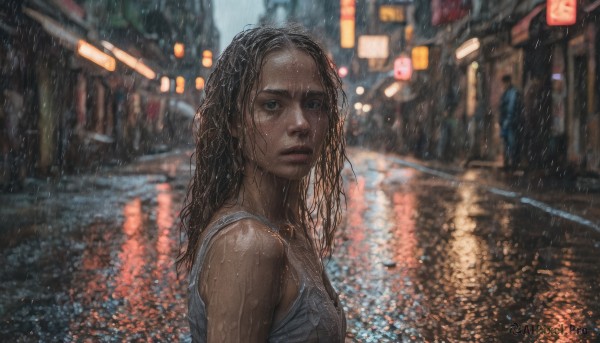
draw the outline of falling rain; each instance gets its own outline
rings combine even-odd
[[[331,0],[186,0],[180,1],[4,0],[0,5],[0,327],[3,342],[97,341],[191,341],[186,303],[188,279],[174,267],[183,242],[178,219],[193,170],[194,129],[206,82],[219,56],[236,33],[251,25],[301,23],[322,44],[343,82],[345,115],[344,130],[349,162],[343,172],[346,205],[332,255],[323,263],[344,307],[347,321],[346,342],[592,342],[600,340],[600,124],[600,0]]]

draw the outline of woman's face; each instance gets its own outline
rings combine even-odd
[[[307,175],[320,154],[329,123],[324,91],[315,62],[309,55],[297,49],[290,48],[274,52],[267,55],[258,81],[254,89],[257,93],[253,106],[255,127],[253,124],[251,111],[246,110],[244,114],[245,155],[247,163],[246,170],[258,169],[284,179],[298,180]]]

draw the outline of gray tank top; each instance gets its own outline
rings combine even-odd
[[[323,280],[322,275],[315,275],[314,268],[307,268],[311,263],[305,254],[294,253],[287,241],[283,240],[287,258],[300,279],[299,293],[289,311],[280,322],[274,322],[269,335],[268,342],[283,342],[287,343],[302,342],[344,342],[346,327],[345,314],[337,296],[332,300],[325,287],[324,282],[330,286],[328,279]],[[210,226],[197,254],[190,276],[190,282],[188,292],[188,316],[193,342],[207,342],[207,322],[204,302],[199,293],[197,284],[205,255],[214,237],[220,230],[233,223],[240,220],[250,218],[260,221],[277,233],[278,229],[265,218],[241,211],[224,216]]]

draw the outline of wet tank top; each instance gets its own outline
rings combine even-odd
[[[290,264],[298,276],[300,281],[298,296],[294,301],[288,313],[278,322],[274,322],[268,337],[268,342],[283,342],[287,343],[302,342],[344,342],[346,323],[344,312],[337,296],[335,300],[331,299],[325,287],[324,282],[330,286],[328,279],[323,280],[321,274],[317,274],[314,268],[308,268],[312,263],[305,254],[296,253],[287,241],[283,239],[286,256]],[[190,282],[188,292],[188,318],[193,342],[206,342],[207,330],[207,323],[204,303],[200,296],[197,284],[205,255],[214,237],[220,230],[237,221],[249,218],[255,219],[263,223],[276,233],[279,229],[273,225],[265,218],[245,212],[237,212],[222,217],[207,229],[207,233],[198,251],[190,276]]]

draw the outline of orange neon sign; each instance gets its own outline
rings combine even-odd
[[[355,0],[340,0],[340,44],[342,48],[353,48],[355,43],[355,12],[356,14]]]
[[[413,70],[424,70],[428,69],[429,57],[429,48],[426,46],[417,46],[412,49],[412,62]]]

